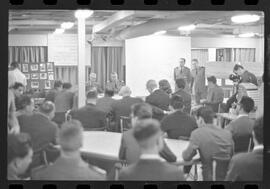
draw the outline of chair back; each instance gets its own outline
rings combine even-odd
[[[214,156],[212,159],[212,181],[224,181],[225,178],[228,170],[228,168],[231,158],[230,156],[221,157],[217,156]]]
[[[131,118],[129,117],[124,116],[120,116],[120,132],[123,133],[125,131],[129,130],[131,127]]]
[[[234,152],[237,153],[242,152],[246,152],[251,151],[252,148],[253,150],[254,143],[253,145],[252,135],[244,135],[242,136],[233,136],[234,144]]]

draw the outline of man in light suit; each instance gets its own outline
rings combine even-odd
[[[238,113],[238,115],[236,119],[230,122],[230,124],[226,126],[226,129],[230,131],[232,134],[234,140],[235,146],[235,153],[240,152],[244,152],[248,151],[249,141],[251,137],[254,124],[254,120],[253,120],[249,118],[249,114],[254,108],[254,103],[253,99],[247,96],[243,96],[240,101],[237,105],[236,110]]]
[[[253,139],[255,146],[252,152],[244,153],[240,153],[234,156],[231,161],[230,164],[226,179],[226,181],[262,181],[263,179],[263,147],[264,149],[263,142],[263,117],[257,119],[254,126],[253,133]]]
[[[133,135],[139,146],[141,150],[140,158],[137,162],[126,167],[121,170],[119,174],[119,180],[134,180],[138,181],[142,180],[147,181],[151,180],[156,181],[169,181],[167,180],[176,181],[184,181],[185,179],[181,170],[176,166],[168,163],[159,157],[159,152],[163,147],[164,142],[162,137],[162,133],[159,122],[155,120],[151,119],[145,119],[136,122],[135,124],[134,131]]]
[[[185,80],[186,85],[185,86],[185,90],[186,92],[190,92],[190,87],[192,79],[192,76],[189,68],[185,66],[186,60],[184,58],[180,58],[179,63],[179,67],[174,68],[174,78],[175,82],[176,80],[181,78]]]
[[[103,91],[100,85],[98,85],[100,84],[96,82],[96,73],[94,73],[92,72],[89,77],[90,80],[88,80],[90,81],[86,83],[86,92],[87,92],[92,89],[94,88],[96,89],[98,93],[102,93]]]
[[[152,110],[151,106],[146,103],[138,103],[131,106],[131,122],[132,128],[129,130],[123,133],[119,154],[119,159],[125,160],[128,164],[134,163],[138,161],[141,153],[139,145],[138,145],[136,140],[133,135],[134,131],[134,126],[136,125],[136,121],[146,119],[148,119],[152,117]],[[164,142],[164,146],[159,153],[161,157],[168,161],[169,162],[174,162],[176,161],[176,157],[171,151],[166,144]]]
[[[82,147],[83,135],[83,129],[79,121],[73,120],[64,124],[59,133],[59,143],[61,147],[61,154],[59,158],[51,165],[37,169],[32,172],[32,179],[35,180],[104,180],[105,176],[97,172],[94,168],[89,166],[87,163],[82,160],[80,152],[80,148]]]
[[[106,86],[111,88],[113,89],[115,94],[117,94],[120,90],[123,85],[124,87],[124,82],[119,80],[118,77],[117,73],[116,72],[112,72],[110,78],[110,80],[108,81]]]
[[[193,59],[191,63],[193,68],[191,71],[192,79],[191,85],[192,93],[195,97],[195,100],[196,104],[200,104],[200,100],[205,98],[206,94],[205,77],[205,67],[203,67],[199,66],[199,63],[197,59]]]

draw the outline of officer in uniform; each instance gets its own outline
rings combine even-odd
[[[118,77],[118,76],[116,72],[112,72],[111,74],[110,81],[107,81],[107,87],[108,87],[114,90],[114,93],[117,94],[121,88],[121,87],[125,85],[124,82],[119,80]]]
[[[174,78],[175,82],[176,80],[181,78],[185,80],[185,88],[184,90],[189,93],[191,92],[190,89],[190,85],[192,80],[192,76],[189,68],[185,66],[184,67],[186,60],[184,58],[180,58],[179,64],[180,63],[179,67],[174,68]]]
[[[195,100],[196,104],[200,104],[200,100],[205,98],[206,94],[205,77],[205,67],[200,67],[197,59],[193,59],[191,65],[192,63],[192,69],[191,73],[192,77],[191,87],[192,89],[192,93],[195,97]]]
[[[257,86],[258,86],[258,82],[256,76],[250,72],[247,71],[247,69],[246,71],[242,65],[236,64],[233,69],[233,72],[241,77],[240,83],[252,83]]]
[[[100,85],[98,85],[100,84],[96,82],[96,73],[94,73],[92,72],[89,77],[89,82],[86,83],[86,92],[87,92],[92,89],[94,88],[96,89],[98,93],[102,93],[103,91]]]

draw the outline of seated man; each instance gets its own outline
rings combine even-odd
[[[170,104],[174,111],[170,114],[164,117],[161,122],[161,127],[163,131],[167,133],[168,137],[168,138],[177,139],[180,137],[184,137],[188,139],[189,138],[192,131],[198,127],[196,122],[194,118],[193,118],[188,114],[184,112],[184,101],[182,97],[177,94],[175,94],[171,97],[170,102]]]
[[[223,101],[224,97],[224,93],[223,89],[216,84],[216,78],[215,76],[211,76],[207,78],[208,82],[208,86],[207,99],[205,100],[201,100],[202,103],[206,105],[208,105],[212,108],[214,112],[218,112],[219,103],[220,105]]]
[[[50,90],[46,96],[45,95],[45,100],[48,101],[50,101],[54,103],[55,102],[55,98],[58,93],[62,90],[62,85],[63,85],[62,81],[57,80],[57,81],[54,82],[54,88]]]
[[[231,133],[213,124],[214,112],[210,107],[202,107],[198,109],[196,118],[199,128],[194,130],[191,134],[190,140],[189,144],[187,148],[182,154],[184,161],[190,161],[196,155],[198,150],[200,154],[200,158],[202,162],[202,173],[204,181],[212,181],[212,158],[215,156],[227,157],[231,157],[233,153],[233,142]]]
[[[114,92],[112,88],[107,87],[105,90],[105,96],[101,98],[97,99],[97,108],[98,108],[103,111],[107,114],[109,114],[112,110],[112,104],[115,103],[116,100],[112,98],[114,96]]]
[[[131,119],[132,124],[132,128],[129,130],[123,133],[120,149],[119,154],[119,159],[126,160],[127,164],[130,164],[135,162],[139,160],[140,154],[141,154],[140,149],[133,135],[134,131],[134,125],[135,127],[137,121],[139,120],[148,119],[152,117],[152,111],[151,106],[146,103],[137,103],[132,106],[131,110],[131,114],[132,120]],[[176,161],[176,157],[171,151],[166,144],[167,143],[164,143],[164,147],[160,152],[160,156],[169,162],[174,162]]]
[[[98,93],[102,93],[103,91],[100,85],[98,85],[100,84],[96,82],[96,77],[97,77],[96,73],[92,73],[94,72],[90,73],[89,78],[89,82],[86,83],[86,92],[87,92],[92,89],[94,88],[96,89]]]
[[[117,73],[116,72],[112,72],[110,78],[109,82],[108,80],[107,83],[106,87],[108,87],[113,89],[115,94],[117,94],[120,90],[123,85],[124,87],[124,82],[119,80],[118,77]]]
[[[185,88],[185,80],[181,78],[175,81],[177,89],[177,90],[174,94],[180,95],[183,99],[184,103],[184,109],[183,111],[188,114],[190,114],[191,108],[191,94],[190,94],[184,90]]]
[[[255,121],[255,123],[253,133],[253,140],[255,144],[255,146],[252,152],[244,153],[240,153],[234,156],[233,157],[231,161],[226,179],[226,181],[262,181],[263,177],[263,117],[262,117]]]
[[[105,130],[106,122],[106,113],[100,110],[96,107],[97,95],[97,91],[95,90],[90,90],[87,94],[87,101],[85,106],[80,108],[77,110],[72,110],[70,113],[70,117],[71,115],[72,119],[76,119],[80,121],[82,125],[85,130],[97,130],[104,128]]]
[[[134,128],[134,134],[133,132],[134,137],[138,143],[141,151],[141,155],[139,159],[136,163],[130,165],[122,169],[119,174],[119,180],[142,180],[147,181],[151,180],[156,181],[169,181],[167,180],[176,181],[184,181],[185,179],[181,170],[177,166],[170,164],[166,162],[158,155],[159,151],[163,148],[163,140],[162,133],[159,122],[155,120],[151,119],[143,119],[145,120],[136,121]]]
[[[16,114],[17,118],[18,117],[22,115],[32,115],[35,108],[35,106],[33,98],[32,98],[28,95],[23,95],[19,97],[17,103],[18,101],[18,106]]]
[[[80,122],[76,120],[72,120],[72,121],[64,123],[59,133],[59,143],[61,147],[61,154],[59,158],[51,165],[38,169],[34,170],[32,174],[32,179],[35,180],[104,180],[104,177],[92,168],[85,162],[81,159],[80,148],[82,147],[83,135],[83,130]]]
[[[253,120],[249,118],[249,114],[254,108],[254,101],[250,97],[244,96],[243,96],[240,101],[237,105],[236,110],[238,113],[238,115],[236,119],[230,122],[230,124],[226,126],[226,129],[230,131],[232,134],[234,140],[235,146],[235,153],[240,152],[244,152],[248,150],[249,142],[251,135],[252,137],[252,132],[254,124]]]

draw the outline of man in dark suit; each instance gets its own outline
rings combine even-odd
[[[149,80],[148,82],[147,80],[146,87],[147,89],[150,94],[150,95],[146,97],[145,102],[149,103],[153,108],[153,118],[160,120],[163,118],[164,114],[164,112],[169,110],[169,106],[170,98],[168,94],[161,89],[159,89],[157,88],[157,84],[155,80]]]
[[[70,117],[71,115],[72,119],[76,119],[80,121],[85,130],[101,130],[105,129],[106,123],[106,113],[100,110],[96,107],[97,96],[97,92],[94,88],[93,90],[90,90],[87,94],[87,101],[85,106],[80,108],[77,110],[72,110],[70,113]]]
[[[112,88],[107,87],[105,90],[105,96],[101,98],[98,98],[97,101],[97,108],[98,108],[103,111],[107,114],[111,112],[112,110],[112,104],[116,102],[116,100],[112,98],[114,96],[114,92]]]
[[[55,98],[58,93],[62,90],[62,85],[63,85],[61,81],[55,81],[54,84],[54,88],[49,91],[45,98],[45,100],[50,101],[54,103],[55,102]]]
[[[233,72],[240,76],[241,76],[241,78],[240,82],[243,83],[252,83],[257,86],[258,86],[258,82],[256,76],[250,72],[247,71],[247,69],[246,71],[242,65],[236,64],[233,69]]]
[[[131,106],[131,120],[132,128],[129,130],[123,133],[119,154],[119,159],[125,160],[128,164],[134,163],[138,161],[141,153],[139,145],[138,145],[136,140],[133,135],[134,131],[134,127],[137,121],[139,120],[148,119],[152,117],[152,110],[151,106],[146,103],[138,103]],[[174,162],[176,161],[176,157],[171,151],[166,144],[165,142],[164,144],[164,148],[162,148],[160,152],[159,151],[160,156],[169,162]]]
[[[103,176],[93,169],[87,163],[82,160],[80,152],[80,148],[82,147],[83,135],[83,129],[79,121],[73,120],[64,124],[59,133],[59,143],[61,147],[61,155],[53,164],[37,169],[32,172],[32,179],[35,180],[105,180],[104,174]]]
[[[122,169],[119,174],[119,180],[142,180],[147,181],[151,180],[156,181],[166,181],[170,180],[179,181],[184,181],[185,179],[181,170],[176,166],[168,163],[159,157],[159,152],[163,147],[164,142],[162,137],[162,133],[159,122],[155,120],[151,119],[143,119],[145,120],[136,121],[134,128],[134,132],[133,134],[141,150],[141,154],[139,160],[135,163],[128,166]]]
[[[192,76],[189,68],[185,66],[185,64],[186,60],[184,58],[180,58],[179,63],[179,67],[174,68],[174,78],[175,82],[176,80],[181,78],[182,80],[183,78],[186,84],[184,88],[185,91],[189,93],[190,91],[190,87],[192,79]]]
[[[217,126],[213,124],[214,112],[210,107],[202,107],[198,109],[196,117],[199,128],[194,130],[191,134],[190,140],[189,144],[187,148],[182,154],[184,161],[190,161],[197,153],[198,150],[200,154],[200,158],[202,162],[202,173],[204,181],[212,181],[212,159],[214,156],[230,158],[233,154],[233,141],[231,133],[229,131],[222,129]]]
[[[240,153],[234,156],[231,161],[230,164],[226,179],[226,181],[262,181],[263,177],[263,147],[264,149],[263,142],[263,117],[262,117],[255,121],[255,123],[253,133],[253,140],[255,144],[255,146],[252,152],[244,153]]]
[[[235,153],[240,152],[246,152],[248,149],[250,139],[252,135],[252,132],[254,124],[254,120],[253,120],[249,118],[249,114],[254,108],[254,103],[253,99],[247,96],[243,96],[240,101],[237,105],[236,110],[238,113],[238,115],[236,119],[230,122],[230,124],[226,126],[226,129],[229,130],[232,134],[234,140],[235,146]]]
[[[118,128],[114,128],[114,131],[119,132],[120,130],[120,116],[122,116],[129,117],[131,112],[131,106],[134,104],[138,103],[143,102],[142,99],[129,96],[131,95],[131,91],[129,87],[125,86],[124,86],[120,89],[119,94],[121,97],[122,95],[122,99],[118,100],[114,103],[112,105],[112,116],[116,123],[116,127]]]
[[[190,114],[191,108],[191,97],[190,93],[186,92],[184,89],[186,84],[184,79],[177,79],[175,83],[176,83],[177,90],[176,91],[174,94],[180,95],[183,99],[184,103],[184,109],[183,111],[188,114]]]
[[[184,109],[184,102],[183,98],[179,95],[178,94],[174,94],[171,98],[170,103],[171,107],[174,109],[173,112],[163,118],[161,122],[161,127],[163,131],[167,133],[168,137],[168,138],[177,139],[180,137],[189,138],[192,131],[198,127],[195,119],[193,118],[188,114],[183,111]]]

